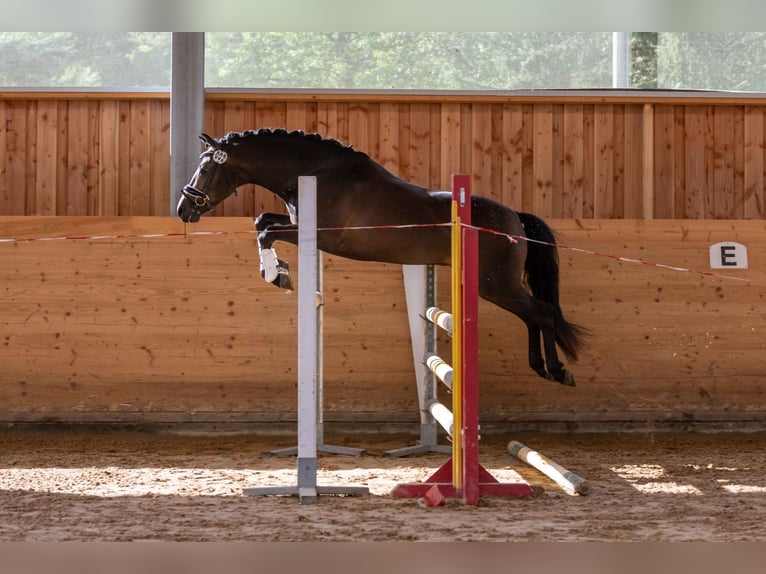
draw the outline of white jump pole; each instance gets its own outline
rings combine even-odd
[[[436,334],[434,326],[431,322],[422,320],[424,310],[435,305],[436,293],[436,283],[434,267],[430,265],[403,265],[402,269],[414,365],[420,420],[420,428],[419,439],[416,445],[385,451],[385,456],[405,456],[430,452],[451,452],[451,445],[438,445],[438,425],[430,411],[429,406],[436,398],[436,379],[423,360],[426,354],[436,352]]]
[[[324,284],[322,269],[322,253],[316,246],[316,208],[314,222],[310,227],[307,223],[302,228],[299,220],[298,227],[298,260],[301,267],[301,280],[310,282],[303,285],[314,285],[313,303],[316,317],[315,326],[307,321],[305,329],[299,328],[298,356],[302,357],[300,349],[300,332],[310,333],[312,328],[316,334],[316,375],[314,399],[316,404],[316,451],[351,456],[362,456],[366,449],[324,443],[324,362],[324,302],[323,298]],[[274,456],[299,456],[299,446],[274,449],[268,452]],[[313,245],[307,246],[305,251],[301,252],[301,246],[307,243],[301,235],[301,229],[305,229],[305,235],[314,238]],[[309,307],[309,294],[305,294],[303,314],[311,314]],[[303,183],[307,194],[311,188],[316,189],[315,180],[314,183]],[[298,314],[298,324],[301,325],[301,301],[299,293]],[[315,201],[316,191],[310,193],[312,200],[307,197],[303,201]],[[308,350],[308,339],[302,343]],[[298,200],[301,201],[300,190]],[[306,257],[304,262],[300,257]],[[312,365],[306,365],[307,370]],[[298,291],[301,292],[299,283]]]
[[[531,449],[518,441],[510,441],[507,446],[508,450],[511,454],[535,468],[550,478],[562,487],[566,491],[571,494],[587,495],[591,490],[590,485],[587,480],[572,472],[540,453]]]
[[[319,319],[317,311],[317,300],[316,287],[318,283],[316,221],[316,177],[307,178],[301,177],[299,181],[299,204],[300,222],[298,232],[299,285],[298,296],[298,442],[297,465],[298,493],[301,503],[313,503],[317,496],[317,467],[318,415],[317,411],[319,375],[319,356],[317,350]]]
[[[298,495],[301,504],[314,504],[320,494],[343,495],[357,495],[370,493],[367,487],[317,486],[317,455],[319,439],[319,395],[321,359],[320,355],[321,341],[319,336],[320,316],[317,287],[319,283],[319,274],[317,240],[317,190],[316,177],[301,176],[298,180],[299,201],[298,248],[299,273],[298,290],[298,403],[297,407],[298,427],[297,466],[297,486],[256,488],[244,489],[244,494],[257,495]]]

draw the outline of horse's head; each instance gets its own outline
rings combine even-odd
[[[206,134],[200,136],[201,141],[207,145],[207,149],[200,155],[200,164],[189,182],[182,190],[180,199],[177,208],[177,213],[180,219],[185,222],[197,222],[201,216],[213,210],[215,206],[232,194],[236,192],[236,187],[232,179],[231,166],[227,166],[227,162],[231,163],[228,150],[218,141]]]

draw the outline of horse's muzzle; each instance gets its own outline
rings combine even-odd
[[[194,223],[199,221],[202,214],[200,210],[195,207],[192,202],[181,196],[177,206],[177,215],[184,223]]]

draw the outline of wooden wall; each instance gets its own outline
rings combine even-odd
[[[140,94],[133,96],[80,94],[60,95],[42,93],[35,96],[0,94],[0,215],[169,215],[169,100],[167,95]]]
[[[207,219],[189,227],[168,217],[0,217],[0,238],[122,235],[120,239],[0,242],[0,290],[3,302],[0,325],[0,421],[189,422],[268,422],[294,420],[296,396],[296,296],[261,281],[250,218]],[[567,317],[593,331],[586,353],[571,368],[579,385],[572,389],[539,379],[526,365],[526,331],[520,321],[484,301],[480,307],[480,361],[482,421],[486,423],[511,421],[624,422],[681,421],[766,421],[766,317],[762,311],[766,294],[766,221],[669,221],[552,219],[564,245],[702,271],[708,270],[708,246],[716,241],[738,241],[749,246],[750,269],[726,272],[745,281],[671,270],[563,249],[561,299]],[[327,422],[417,422],[417,404],[400,267],[356,262],[325,255],[325,365]],[[294,247],[282,244],[277,250],[299,273]],[[227,235],[183,237],[183,233],[213,229]],[[131,237],[140,233],[182,234],[148,239]],[[440,269],[440,285],[448,285],[445,271]],[[447,307],[447,288],[439,293]]]
[[[474,191],[550,219],[564,244],[706,271],[708,246],[715,241],[738,240],[750,248],[750,270],[737,272],[749,283],[620,262],[610,258],[562,250],[562,300],[566,315],[594,331],[588,350],[572,369],[579,383],[574,390],[540,380],[526,366],[526,334],[521,323],[488,304],[481,305],[482,416],[484,421],[539,421],[766,420],[763,298],[766,294],[764,177],[766,173],[765,99],[665,93],[457,95],[214,93],[206,97],[206,130],[214,136],[256,127],[282,127],[322,133],[363,150],[396,174],[429,187],[447,189],[452,172],[472,174]],[[280,421],[295,417],[295,297],[261,281],[250,218],[262,211],[283,208],[271,194],[250,186],[189,231],[212,229],[234,232],[219,236],[140,239],[0,242],[3,307],[0,317],[0,421]],[[167,94],[0,93],[0,238],[184,232],[185,226],[169,215],[169,99]],[[325,257],[327,421],[417,421],[416,401],[400,271],[397,267]],[[280,255],[297,265],[291,246],[280,246]]]
[[[513,207],[556,218],[764,219],[765,118],[766,98],[654,95],[650,92],[631,97],[616,91],[614,96],[558,93],[504,96],[229,93],[207,94],[205,128],[212,136],[259,127],[282,127],[319,133],[340,140],[366,152],[397,175],[428,187],[448,189],[450,173],[471,173],[475,191]],[[0,93],[0,215],[169,215],[169,99],[167,94]],[[220,207],[216,215],[249,216],[283,207],[272,195],[249,186],[237,199],[232,198]]]

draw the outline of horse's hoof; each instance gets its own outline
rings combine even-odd
[[[554,380],[551,374],[545,369],[536,369],[535,367],[534,371],[538,376],[546,380]]]
[[[279,288],[287,290],[294,290],[294,287],[290,277],[287,275],[280,274],[272,283],[274,285]]]
[[[575,387],[576,385],[573,375],[569,372],[565,370],[562,370],[563,377],[555,379],[561,384],[567,386]]]
[[[277,271],[278,269],[278,274],[276,278],[271,282],[276,286],[282,289],[291,290],[295,290],[292,282],[288,263],[282,260],[278,260]]]

